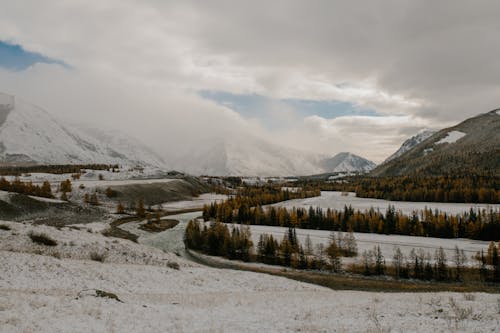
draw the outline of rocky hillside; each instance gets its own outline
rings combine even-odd
[[[374,169],[371,175],[378,176],[390,176],[414,174],[425,175],[432,175],[474,173],[481,173],[500,174],[500,108],[466,120],[455,126],[438,131],[406,152]]]

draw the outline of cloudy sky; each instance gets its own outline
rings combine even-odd
[[[332,155],[341,151],[350,151],[379,162],[389,155],[408,137],[425,128],[443,128],[471,116],[500,107],[500,19],[500,1],[330,1],[261,1],[71,0],[0,0],[0,91],[17,95],[73,123],[110,128],[121,128],[166,154],[203,142],[214,136],[252,135],[293,147]]]

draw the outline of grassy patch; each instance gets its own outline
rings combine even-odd
[[[28,234],[28,235],[33,242],[39,244],[49,246],[55,246],[58,244],[56,240],[53,239],[49,236],[43,233],[36,233],[32,231]]]
[[[111,226],[111,227],[103,231],[102,234],[107,237],[113,237],[127,239],[137,243],[138,237],[138,236],[129,232],[112,225]]]

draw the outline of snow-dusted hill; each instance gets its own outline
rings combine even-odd
[[[115,133],[109,134],[94,130],[90,133],[62,123],[40,108],[9,95],[0,94],[0,163],[32,163],[57,164],[94,163],[115,163],[123,165],[136,165],[160,167],[166,166],[163,160],[142,144],[122,134]]]
[[[406,140],[396,152],[387,158],[384,162],[385,163],[390,161],[402,155],[406,152],[410,150],[414,147],[427,139],[433,135],[436,131],[429,130],[425,130]]]

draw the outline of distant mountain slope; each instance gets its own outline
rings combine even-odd
[[[500,110],[495,110],[466,120],[455,126],[439,131],[399,156],[381,165],[372,171],[371,175],[378,176],[389,176],[413,174],[430,175],[440,175],[450,173],[486,172],[500,174]]]
[[[366,159],[354,154],[347,152],[341,152],[331,158],[325,159],[321,162],[324,172],[366,172],[370,171],[375,168],[376,164]]]
[[[74,164],[79,163],[102,163],[164,167],[162,159],[143,145],[122,134],[113,133],[112,135],[99,132],[95,130],[90,134],[70,126],[64,125],[59,121],[40,108],[5,94],[0,94],[0,163]]]
[[[426,130],[425,130],[410,138],[405,141],[397,151],[386,159],[383,163],[386,163],[402,155],[413,148],[414,147],[427,139],[437,132],[436,131]]]

